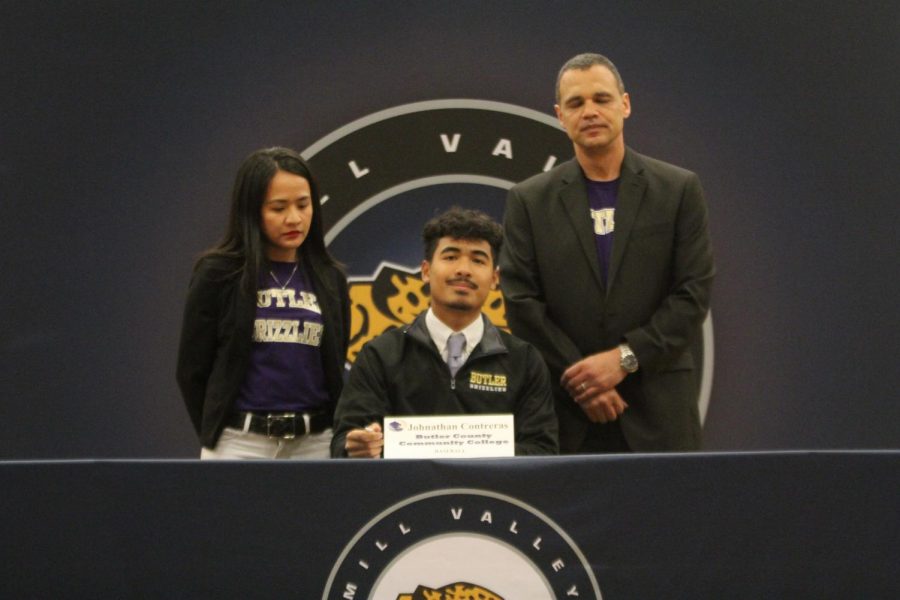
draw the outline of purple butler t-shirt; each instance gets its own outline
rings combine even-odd
[[[604,284],[607,283],[610,258],[612,253],[615,224],[615,215],[619,178],[609,182],[586,180],[587,189],[590,208],[590,215]]]
[[[258,292],[250,364],[237,401],[238,411],[267,412],[296,412],[314,410],[328,401],[320,349],[323,331],[323,320],[315,292],[308,276],[301,264],[294,273],[295,263],[273,262],[271,266],[272,274],[267,270],[262,273]]]

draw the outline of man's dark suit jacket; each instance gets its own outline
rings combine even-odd
[[[628,342],[639,360],[640,369],[623,380],[616,388],[629,407],[620,418],[622,432],[634,452],[700,449],[697,372],[689,346],[701,336],[702,322],[707,314],[714,268],[708,229],[706,204],[698,177],[692,172],[627,150],[622,165],[615,218],[614,240],[607,285],[602,281],[584,175],[574,159],[516,185],[509,192],[504,220],[505,238],[499,261],[508,324],[514,334],[534,344],[542,353],[556,381],[567,367],[587,356]],[[586,415],[559,384],[554,387],[560,428],[560,444],[562,452],[577,452],[589,425]]]

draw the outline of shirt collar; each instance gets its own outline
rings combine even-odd
[[[440,320],[429,307],[425,316],[426,327],[432,340],[439,351],[443,359],[447,361],[447,341],[449,337],[454,331]],[[466,341],[466,346],[463,353],[463,357],[468,357],[476,346],[480,343],[484,333],[484,324],[483,319],[479,314],[479,317],[461,331],[465,335]]]

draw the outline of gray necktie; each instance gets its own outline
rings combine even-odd
[[[455,376],[457,372],[464,362],[463,353],[466,343],[466,339],[463,333],[454,333],[449,336],[447,344],[448,350],[448,364],[452,376]]]

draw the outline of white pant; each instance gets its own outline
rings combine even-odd
[[[332,436],[332,429],[327,429],[322,432],[299,436],[293,439],[270,438],[265,435],[227,427],[223,431],[214,449],[201,448],[200,460],[265,459],[323,459],[330,458],[330,444]]]

